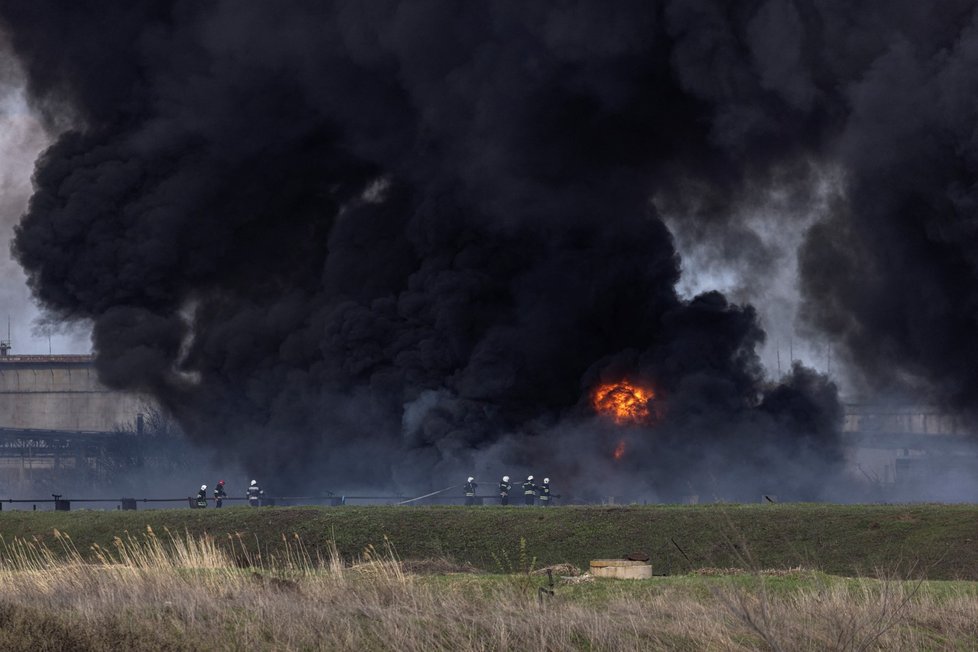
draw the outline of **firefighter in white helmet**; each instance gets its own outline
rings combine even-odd
[[[524,495],[525,504],[529,506],[534,505],[537,488],[533,481],[534,477],[532,475],[528,475],[526,480],[522,483],[522,487]]]
[[[469,476],[464,486],[465,506],[473,506],[476,502],[476,495],[477,485],[474,481],[474,477]]]
[[[512,489],[509,476],[504,475],[499,485],[500,505],[509,505],[509,493]]]
[[[549,478],[544,478],[543,484],[538,487],[540,504],[543,506],[550,506],[551,502],[551,491]]]
[[[253,507],[257,507],[261,505],[261,499],[263,495],[263,492],[258,485],[256,480],[253,479],[250,484],[247,490],[247,497],[249,505]]]
[[[201,485],[200,489],[197,494],[195,504],[197,508],[206,508],[207,506],[206,485]]]

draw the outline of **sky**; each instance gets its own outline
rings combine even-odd
[[[91,352],[90,335],[84,325],[69,325],[47,322],[31,295],[23,269],[11,256],[10,244],[16,224],[26,209],[31,192],[31,177],[37,157],[49,143],[51,138],[26,102],[22,72],[18,63],[0,41],[0,241],[4,242],[0,250],[0,339],[8,339],[8,319],[12,354],[85,354]]]

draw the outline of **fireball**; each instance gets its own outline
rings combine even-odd
[[[592,405],[598,414],[612,418],[615,423],[620,425],[645,423],[651,420],[653,416],[649,404],[656,396],[652,389],[634,384],[626,380],[599,385],[592,393]],[[624,452],[624,445],[620,444],[619,448]]]

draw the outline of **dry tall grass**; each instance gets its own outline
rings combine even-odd
[[[57,538],[64,550],[53,551],[35,542],[16,541],[0,547],[0,649],[8,650],[347,650],[575,650],[684,649],[688,650],[793,649],[836,650],[973,648],[978,640],[978,601],[973,597],[920,591],[912,583],[864,581],[854,587],[836,583],[785,592],[725,588],[703,596],[678,586],[662,589],[653,585],[640,591],[618,584],[603,584],[601,600],[584,600],[558,588],[555,596],[540,603],[532,583],[482,580],[457,581],[427,578],[405,573],[392,549],[368,550],[357,564],[344,564],[336,553],[325,559],[310,558],[297,538],[290,539],[285,555],[270,560],[251,555],[242,541],[231,554],[212,539],[149,533],[117,540],[113,549],[95,549],[91,557],[76,550],[67,536]]]

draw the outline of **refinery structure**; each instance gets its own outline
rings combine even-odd
[[[142,429],[143,415],[154,405],[150,397],[110,389],[99,383],[92,355],[10,355],[9,341],[4,341],[0,351],[0,468],[5,470],[3,482],[7,487],[27,484],[37,474],[50,475],[61,470],[79,471],[93,483],[112,466],[110,458],[122,433],[135,433]]]
[[[932,406],[909,406],[848,403],[846,407],[843,429],[843,440],[846,446],[848,472],[882,489],[906,489],[911,495],[922,491],[929,499],[946,499],[939,490],[955,476],[970,478],[978,471],[978,449],[973,431],[960,419]],[[968,498],[975,501],[978,494]]]
[[[0,428],[7,430],[30,430],[60,432],[112,432],[134,421],[144,409],[149,397],[110,389],[99,383],[92,355],[0,355]]]
[[[0,468],[16,475],[5,480],[9,487],[12,479],[27,483],[35,473],[49,474],[65,469],[85,472],[94,483],[110,468],[120,436],[137,438],[143,435],[144,417],[158,408],[150,396],[110,389],[99,382],[92,355],[11,355],[8,340],[0,343]],[[842,429],[848,475],[881,491],[884,498],[888,491],[911,490],[928,484],[930,478],[956,473],[969,474],[978,466],[978,456],[971,432],[958,419],[932,407],[848,403]]]

